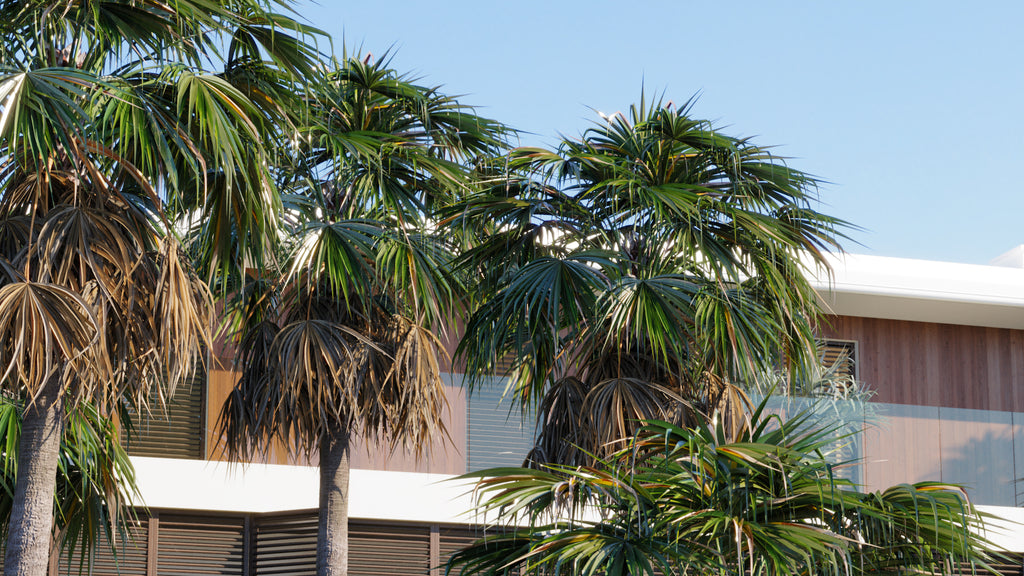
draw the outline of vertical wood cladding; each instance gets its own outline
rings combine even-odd
[[[351,467],[363,469],[450,474],[462,474],[466,472],[467,438],[467,400],[460,382],[457,376],[450,378],[444,388],[448,406],[443,422],[447,431],[447,436],[439,434],[429,446],[419,455],[400,446],[394,449],[377,441],[361,438],[354,439],[351,455]],[[239,373],[226,370],[211,370],[208,381],[206,427],[209,448],[205,459],[220,461],[228,460],[224,446],[224,439],[217,428],[221,407],[237,381]],[[262,463],[292,465],[317,465],[319,456],[315,453],[308,455],[294,454],[280,441],[275,440],[264,453],[256,456],[253,460]]]
[[[818,332],[822,338],[858,341],[858,378],[877,393],[873,400],[888,403],[1020,412],[1024,412],[1024,331],[1017,330],[857,317],[832,316],[822,323]]]

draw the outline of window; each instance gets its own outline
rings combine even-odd
[[[518,406],[514,405],[512,398],[505,396],[505,389],[508,379],[495,377],[474,390],[468,401],[468,467],[470,471],[502,466],[521,466],[534,443],[534,428],[536,420],[536,411],[531,409],[524,415]]]
[[[857,380],[857,345],[856,341],[826,340],[821,343],[820,350],[823,365],[826,371],[833,370],[834,376],[838,379]]]

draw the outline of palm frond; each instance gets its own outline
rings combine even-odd
[[[821,455],[835,425],[816,421],[806,412],[786,421],[768,414],[763,402],[733,441],[714,415],[687,426],[646,420],[622,450],[589,466],[548,466],[538,470],[504,468],[470,473],[459,479],[476,481],[477,511],[496,525],[494,534],[451,556],[447,573],[520,574],[576,573],[595,574],[648,574],[698,571],[716,574],[750,573],[777,576],[805,573],[838,574],[912,571],[947,573],[961,562],[971,562],[985,570],[992,559],[988,544],[979,534],[981,518],[957,486],[926,483],[900,486],[867,495],[835,475],[833,465]]]
[[[4,368],[0,379],[8,390],[23,391],[31,398],[52,378],[70,377],[80,370],[78,377],[86,377],[94,367],[83,365],[83,353],[97,341],[97,322],[86,303],[70,290],[56,285],[31,282],[16,282],[0,286],[0,365]]]

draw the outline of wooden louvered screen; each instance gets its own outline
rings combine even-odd
[[[128,539],[120,542],[116,561],[105,543],[97,550],[92,576],[199,575],[284,575],[293,576],[316,575],[317,511],[300,513],[236,516],[161,514],[152,520],[142,520]],[[354,520],[350,524],[350,575],[356,576],[443,576],[445,564],[451,554],[474,542],[485,534],[484,528],[464,525],[425,525]],[[990,564],[1002,576],[1022,576],[1022,554],[1010,552],[1005,559]],[[78,558],[60,557],[58,574],[70,576],[79,574]],[[983,570],[962,563],[951,572],[965,576],[978,576]],[[147,572],[147,558],[156,558],[154,569]],[[431,550],[431,530],[437,538],[435,551]],[[251,523],[252,537],[246,537],[246,521]]]
[[[1017,553],[1004,553],[1006,559],[997,559],[989,564],[994,571],[1002,576],[1022,576],[1024,573],[1024,555]],[[978,576],[989,573],[968,563],[961,563],[958,572],[964,576]]]
[[[127,534],[122,537],[118,537],[116,556],[108,544],[105,536],[101,536],[100,543],[96,549],[92,569],[91,576],[147,576],[147,561],[148,531],[145,519],[140,524],[136,526]],[[60,556],[58,564],[58,571],[60,575],[76,576],[80,573],[81,561],[81,556],[76,553],[70,559],[66,553]],[[89,574],[87,570],[82,574]]]
[[[389,525],[352,521],[349,525],[350,558],[349,567],[350,576],[430,576],[430,530],[428,526],[405,525]]]
[[[161,576],[182,575],[210,576],[229,575],[244,576],[243,567],[245,540],[244,517],[204,517],[160,515],[158,527],[157,575]]]
[[[534,436],[535,412],[531,410],[524,417],[518,407],[513,407],[511,398],[502,398],[506,380],[496,378],[474,390],[468,399],[468,444],[467,465],[469,471],[506,466],[520,466],[533,445]]]
[[[122,432],[122,439],[130,455],[168,458],[203,459],[204,395],[206,376],[204,371],[188,380],[181,382],[165,411],[155,406],[151,414],[134,417],[132,435],[128,437]]]
[[[445,567],[451,555],[479,540],[484,534],[482,529],[475,528],[467,526],[441,526],[439,529],[439,551],[438,566],[440,574],[444,574]]]
[[[513,360],[513,354],[508,354],[497,361],[494,366],[493,375],[496,377],[505,377],[511,369]]]
[[[846,379],[855,380],[857,376],[857,349],[856,342],[848,341],[827,340],[822,342],[820,346],[822,361],[822,365],[826,368],[836,367],[835,375]]]
[[[257,576],[316,576],[316,553],[318,522],[316,512],[303,514],[265,516],[257,519],[255,525],[255,572]]]
[[[420,525],[384,524],[353,520],[349,526],[349,540],[350,550],[349,571],[352,576],[428,576],[431,567],[430,546],[430,527]],[[259,517],[255,520],[255,549],[253,555],[256,576],[297,576],[316,575],[316,547],[318,524],[316,512],[288,515],[271,515]]]

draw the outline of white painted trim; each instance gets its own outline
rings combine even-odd
[[[252,513],[315,509],[318,505],[318,469],[314,467],[231,463],[138,457],[132,457],[138,483],[146,505],[152,508]],[[481,523],[483,519],[473,516],[472,483],[454,481],[451,475],[365,470],[352,470],[350,489],[350,516],[354,518],[433,523]],[[999,518],[987,522],[987,536],[1000,550],[1024,551],[1024,508],[978,505],[978,509]]]
[[[995,549],[1010,552],[1024,552],[1024,509],[1015,507],[993,506],[979,505],[975,507],[980,511],[991,515],[996,518],[986,520],[986,536],[992,543]]]
[[[828,259],[833,269],[833,279],[821,270],[812,276],[812,283],[823,292],[847,292],[936,299],[940,300],[1024,306],[1024,269],[852,254],[830,254]]]
[[[833,254],[828,256],[833,275],[818,268],[811,276],[811,283],[819,292],[820,301],[830,313],[842,315],[1024,329],[1024,269],[851,254]]]
[[[229,463],[209,461],[132,457],[138,485],[145,505],[152,508],[254,513],[314,509],[318,507],[319,489],[318,467]],[[350,516],[356,518],[445,523],[465,523],[474,521],[467,513],[472,509],[471,484],[453,481],[451,475],[365,470],[352,470],[350,481]]]

